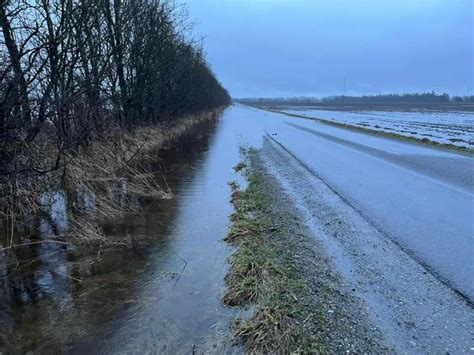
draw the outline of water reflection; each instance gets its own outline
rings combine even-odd
[[[224,122],[212,122],[200,125],[194,132],[159,153],[162,161],[144,161],[141,166],[151,171],[162,173],[175,197],[168,200],[160,200],[137,196],[135,202],[145,207],[138,213],[126,214],[120,219],[99,221],[106,235],[129,241],[129,248],[118,247],[103,253],[93,249],[75,248],[67,244],[53,242],[53,236],[65,233],[69,227],[68,214],[81,210],[93,214],[96,201],[88,191],[58,192],[44,197],[45,211],[24,224],[15,237],[15,244],[28,243],[24,246],[0,253],[0,352],[24,352],[33,350],[39,353],[99,351],[149,351],[186,352],[194,350],[233,351],[228,342],[229,322],[235,315],[220,303],[227,258],[229,251],[224,243],[220,242],[227,228],[227,217],[230,213],[227,182],[231,179],[231,167],[238,159],[238,148],[233,146],[231,153],[222,154],[226,143],[222,133]],[[2,246],[8,245],[5,237]],[[126,187],[121,181],[121,190]]]

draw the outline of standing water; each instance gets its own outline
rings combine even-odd
[[[242,119],[231,109],[226,112],[222,120],[202,125],[160,154],[163,161],[155,168],[165,170],[166,179],[174,195],[173,199],[152,201],[140,214],[133,214],[117,221],[110,221],[104,226],[105,232],[123,235],[131,240],[131,247],[121,247],[105,252],[78,252],[57,244],[40,243],[14,249],[15,261],[11,262],[4,252],[0,252],[0,352],[15,353],[33,351],[39,353],[64,352],[74,353],[95,352],[143,352],[188,353],[209,351],[219,353],[240,352],[231,342],[230,323],[237,313],[221,304],[228,258],[231,250],[222,240],[226,235],[229,216],[232,212],[228,182],[237,178],[232,169],[240,160],[239,147],[248,142],[249,136],[261,137],[261,133],[250,134],[242,126]],[[34,224],[37,239],[44,241],[67,227],[66,209],[67,199],[56,197],[50,216],[40,218]],[[245,132],[247,141],[243,141],[239,132]]]

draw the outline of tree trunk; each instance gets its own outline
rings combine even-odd
[[[8,50],[18,89],[18,98],[21,108],[21,120],[23,124],[31,125],[31,112],[29,104],[28,91],[26,80],[21,67],[21,59],[17,44],[13,36],[11,26],[9,20],[6,15],[6,7],[5,0],[0,0],[0,26],[2,30],[6,46]]]

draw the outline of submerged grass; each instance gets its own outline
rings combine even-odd
[[[426,138],[420,138],[405,136],[400,134],[371,129],[367,128],[329,120],[290,113],[270,108],[264,108],[258,107],[264,110],[292,117],[301,118],[320,122],[324,124],[357,132],[378,136],[382,136],[387,138],[399,140],[417,144],[427,145],[435,148],[452,151],[472,156],[474,155],[474,150],[470,148],[447,143],[442,143]]]
[[[256,305],[256,310],[248,320],[237,319],[234,323],[233,328],[236,339],[243,343],[250,353],[284,353],[297,352],[306,353],[327,351],[322,341],[314,333],[314,327],[310,326],[308,321],[315,316],[314,295],[294,257],[300,247],[295,239],[287,238],[286,231],[272,210],[272,203],[264,188],[265,178],[259,170],[253,168],[256,152],[250,149],[246,154],[250,168],[245,171],[248,181],[248,188],[242,192],[236,184],[231,183],[232,193],[232,201],[236,212],[231,216],[232,224],[226,240],[237,247],[230,260],[230,270],[225,280],[228,288],[223,300],[226,305],[235,306]]]

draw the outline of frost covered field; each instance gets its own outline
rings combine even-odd
[[[448,111],[444,112],[436,111],[344,111],[322,110],[316,109],[309,107],[279,107],[278,110],[286,113],[295,114],[311,118],[317,118],[386,132],[393,133],[409,137],[421,139],[425,138],[440,143],[447,144],[474,149],[474,112],[464,112]]]

